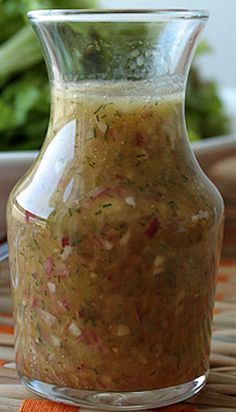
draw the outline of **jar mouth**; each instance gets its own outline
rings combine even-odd
[[[209,16],[209,11],[202,9],[113,9],[88,9],[51,9],[49,10],[45,9],[43,10],[36,10],[28,12],[28,18],[32,21],[59,22],[137,22],[157,22],[179,20],[206,20]]]

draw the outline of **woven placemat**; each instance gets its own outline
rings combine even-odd
[[[212,343],[211,364],[211,368],[207,385],[200,393],[185,404],[164,408],[157,409],[158,411],[173,412],[193,412],[204,410],[207,412],[228,412],[236,411],[236,259],[224,259],[221,263],[220,269],[217,281],[216,296],[216,301],[214,313],[214,322]],[[0,274],[0,412],[58,412],[66,411],[70,412],[83,411],[82,408],[66,406],[52,402],[44,401],[34,395],[19,382],[15,368],[13,342],[13,322],[11,309],[12,307],[11,302],[8,270],[6,265],[1,267]]]

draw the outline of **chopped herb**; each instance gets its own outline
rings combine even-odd
[[[140,154],[135,156],[138,158],[146,157],[146,154]]]
[[[115,104],[112,102],[110,102],[103,105],[104,110],[107,106]]]
[[[107,139],[108,135],[108,134],[110,127],[108,123],[106,123],[106,129],[104,135],[104,139]]]
[[[182,174],[180,175],[184,181],[188,181],[189,180],[187,176]]]
[[[126,178],[126,182],[125,183],[129,185],[134,185],[135,183],[135,182],[128,178]]]
[[[123,159],[123,155],[120,153],[118,153],[117,156],[117,163],[118,165],[122,163]]]
[[[102,103],[96,110],[94,113],[95,116],[101,109],[102,109],[104,105]]]
[[[168,203],[172,210],[175,215],[177,214],[178,206],[174,200],[169,201]]]
[[[108,192],[106,195],[107,197],[114,198],[114,196],[110,193]]]
[[[99,116],[97,114],[96,117],[97,122],[101,121],[100,120]]]
[[[115,117],[121,117],[121,113],[117,110],[114,114],[115,114]]]
[[[167,246],[165,244],[161,243],[160,244],[160,249],[164,251],[167,250]]]
[[[95,215],[98,215],[102,213],[102,211],[100,210],[96,212],[95,211]]]
[[[180,367],[181,357],[180,353],[176,352],[174,354],[175,358],[176,356],[177,366],[176,364],[177,369],[178,371]]]
[[[94,328],[96,325],[96,316],[93,309],[91,307],[91,302],[86,302],[87,304],[87,306],[81,307],[79,311],[79,315],[81,319],[82,319],[84,324],[90,323]]]
[[[96,128],[94,125],[93,134],[94,138],[98,137],[97,136],[97,133]]]
[[[72,209],[70,207],[68,210],[69,216],[72,216]]]
[[[40,248],[38,243],[36,239],[34,238],[32,239],[38,249]]]
[[[82,241],[82,239],[81,238],[77,238],[77,239],[73,241],[73,245],[76,245],[81,243]]]
[[[105,208],[113,206],[112,205],[112,203],[106,203],[108,204],[103,204],[102,207]]]
[[[139,222],[139,226],[140,224],[143,228],[145,225],[145,223],[141,222]]]

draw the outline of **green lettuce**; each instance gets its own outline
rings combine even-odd
[[[40,47],[34,32],[27,19],[26,15],[29,10],[38,9],[65,8],[87,8],[96,7],[96,0],[0,0],[0,115],[0,150],[12,150],[35,149],[39,148],[45,135],[46,130],[49,118],[50,104],[50,96],[47,75]]]

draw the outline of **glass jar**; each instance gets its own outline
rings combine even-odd
[[[204,386],[209,365],[211,327],[215,282],[220,252],[223,216],[222,197],[200,169],[191,150],[187,136],[184,115],[184,103],[187,74],[197,41],[207,19],[207,13],[203,11],[166,10],[148,11],[57,11],[31,11],[29,17],[42,45],[50,79],[52,107],[48,132],[40,154],[30,169],[13,190],[8,203],[8,233],[16,335],[16,363],[21,380],[33,391],[50,399],[74,404],[105,408],[140,409],[166,405],[190,397]]]

